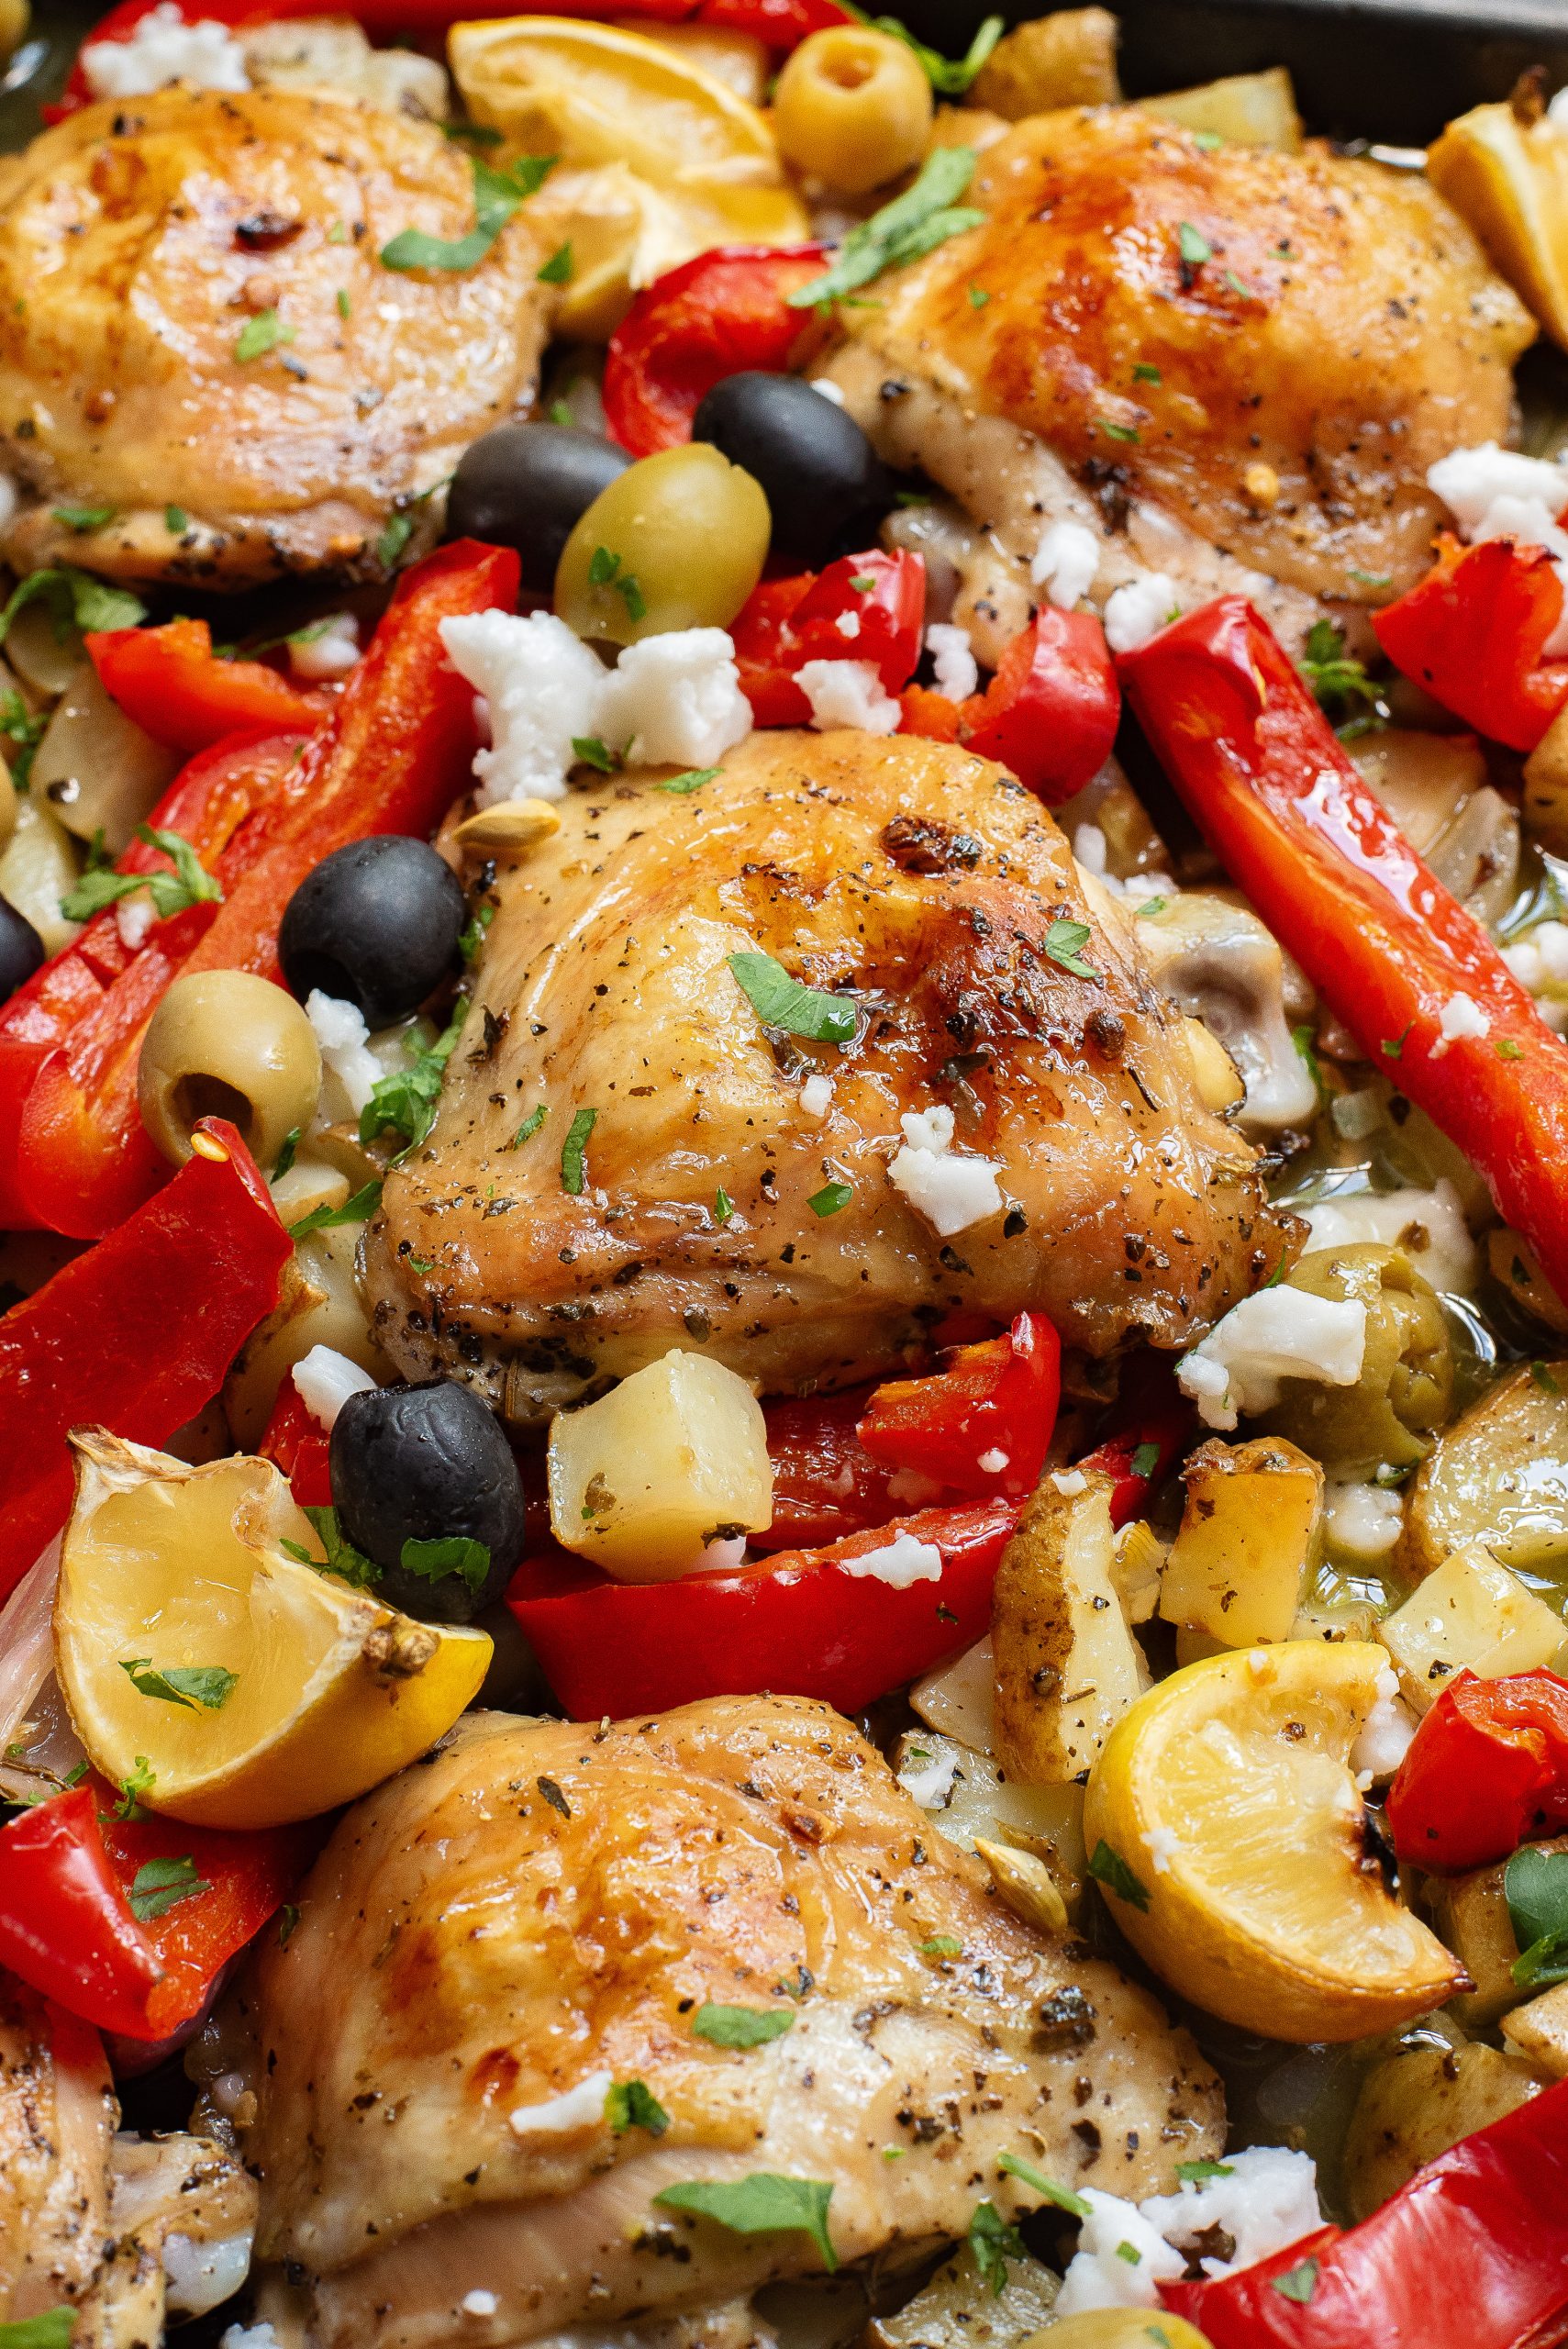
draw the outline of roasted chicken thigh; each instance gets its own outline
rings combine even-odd
[[[261,2308],[310,2349],[436,2349],[447,2341],[502,2345],[731,2305],[773,2278],[822,2272],[823,2255],[810,2231],[735,2232],[654,2199],[684,2182],[732,2183],[761,2173],[829,2187],[826,2232],[839,2263],[917,2253],[964,2232],[979,2198],[1010,2210],[1019,2189],[995,2165],[1009,2148],[1062,2182],[1140,2195],[1169,2186],[1175,2165],[1218,2150],[1223,2113],[1215,2077],[1150,1998],[1075,1942],[1047,1942],[984,1892],[983,1870],[938,1834],[848,1722],[803,1699],[730,1698],[602,1729],[471,1714],[441,1749],[347,1814],[304,1888],[297,1929],[261,1940],[211,2061],[239,2066],[256,2107],[241,2143],[261,2189],[258,2255],[274,2277]],[[782,2036],[743,2046],[707,2018],[737,2007],[782,2020]]]
[[[574,793],[550,841],[499,877],[483,963],[429,1141],[389,1175],[366,1252],[376,1336],[403,1372],[469,1375],[523,1421],[661,1356],[684,1335],[770,1391],[840,1384],[890,1367],[949,1309],[1044,1310],[1072,1343],[1103,1354],[1134,1335],[1178,1347],[1267,1278],[1289,1245],[1290,1222],[1267,1208],[1254,1152],[1203,1104],[1182,1017],[1148,979],[1132,921],[1077,868],[1051,815],[1002,770],[953,746],[852,731],[753,735],[698,792],[665,793],[654,770]],[[743,990],[730,958],[758,953],[854,1008],[854,1036],[840,1046],[773,1027]]]

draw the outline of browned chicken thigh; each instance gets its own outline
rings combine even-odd
[[[663,1354],[683,1334],[769,1391],[846,1382],[893,1366],[950,1308],[1046,1311],[1071,1342],[1102,1354],[1139,1332],[1167,1348],[1187,1342],[1273,1272],[1293,1227],[1266,1206],[1255,1152],[1203,1104],[1182,1017],[1148,979],[1132,921],[1081,875],[1051,817],[1001,769],[950,745],[855,732],[755,734],[697,794],[662,793],[653,771],[573,795],[554,839],[501,877],[483,965],[429,1141],[389,1175],[366,1254],[377,1338],[404,1373],[471,1375],[523,1421]],[[855,1033],[842,1047],[769,1029],[730,968],[730,957],[762,952],[817,990],[841,991],[855,1008]],[[589,1122],[580,1176],[562,1148]]]
[[[1075,1942],[1045,1940],[984,1891],[984,1871],[932,1829],[870,1745],[828,1709],[800,1699],[728,1698],[602,1729],[471,1715],[436,1755],[370,1797],[342,1820],[306,1886],[287,1945],[264,1935],[230,2021],[257,2114],[241,2139],[262,2197],[257,2255],[276,2279],[261,2308],[312,2349],[438,2349],[448,2341],[503,2345],[734,2305],[767,2280],[822,2272],[824,2254],[809,2230],[740,2233],[654,2199],[676,2185],[769,2175],[826,2188],[825,2234],[838,2263],[911,2255],[964,2232],[979,2198],[1010,2213],[1021,2192],[996,2162],[1009,2149],[1061,2182],[1138,2196],[1169,2188],[1176,2163],[1218,2151],[1224,2117],[1215,2077],[1149,1996]],[[725,2046],[693,2026],[705,2006],[763,2010],[785,2025],[768,2043]],[[234,2037],[211,2060],[238,2060]]]

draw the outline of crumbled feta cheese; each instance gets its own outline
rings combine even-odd
[[[161,2255],[167,2287],[167,2299],[170,2310],[196,2317],[220,2305],[239,2289],[249,2273],[254,2231],[246,2231],[212,2239],[196,2239],[174,2231],[164,2235]]]
[[[307,1409],[324,1430],[330,1432],[344,1403],[354,1394],[373,1389],[379,1384],[349,1357],[319,1342],[292,1367],[293,1382]]]
[[[997,1180],[1006,1164],[979,1157],[955,1156],[951,1151],[954,1124],[953,1112],[943,1105],[925,1113],[906,1113],[900,1119],[905,1141],[889,1164],[889,1180],[945,1240],[1001,1211],[1003,1204]]]
[[[1031,582],[1046,590],[1048,600],[1058,608],[1072,609],[1088,594],[1097,572],[1101,544],[1095,531],[1084,524],[1059,518],[1044,529],[1030,566]]]
[[[518,616],[495,609],[446,619],[440,623],[441,639],[456,670],[483,696],[493,748],[480,751],[473,763],[482,807],[528,796],[555,800],[565,796],[567,776],[575,761],[573,740],[601,737],[607,674],[595,652],[562,620],[547,612]]]
[[[1084,821],[1076,827],[1073,838],[1073,854],[1081,868],[1103,880],[1106,874],[1108,846],[1105,833],[1098,825]]]
[[[1145,1831],[1143,1840],[1150,1857],[1151,1867],[1155,1874],[1168,1873],[1172,1857],[1179,1847],[1179,1838],[1173,1828],[1158,1826]]]
[[[495,2315],[499,2305],[497,2297],[495,2293],[482,2289],[473,2289],[465,2294],[460,2305],[463,2312],[473,2316],[487,2317]]]
[[[889,1498],[900,1506],[917,1509],[934,1501],[946,1488],[939,1482],[910,1469],[898,1469],[888,1478],[886,1487]]]
[[[1280,1379],[1293,1376],[1340,1386],[1354,1385],[1361,1373],[1365,1349],[1366,1308],[1360,1301],[1320,1298],[1285,1285],[1262,1291],[1236,1305],[1178,1365],[1178,1385],[1198,1403],[1199,1417],[1207,1427],[1228,1431],[1236,1428],[1239,1413],[1257,1414],[1272,1408],[1278,1399]]]
[[[1559,519],[1568,506],[1568,472],[1559,463],[1502,450],[1495,440],[1452,452],[1428,469],[1428,485],[1447,504],[1459,525],[1462,537],[1473,544],[1500,539],[1547,549],[1554,558],[1559,577],[1568,587],[1568,534]],[[1551,658],[1568,650],[1568,608],[1542,651]]]
[[[1051,1472],[1051,1481],[1058,1493],[1064,1497],[1074,1497],[1083,1494],[1088,1487],[1088,1478],[1084,1471],[1076,1469]]]
[[[937,689],[952,700],[961,702],[976,692],[979,683],[979,671],[968,629],[955,624],[937,622],[926,628],[925,645],[932,658]]]
[[[933,1753],[917,1738],[908,1742],[918,1751],[929,1753],[929,1758],[922,1764],[915,1761],[905,1745],[906,1758],[898,1773],[898,1783],[921,1809],[941,1810],[950,1806],[959,1775],[959,1748],[948,1743],[942,1751]]]
[[[1458,1193],[1449,1179],[1443,1178],[1429,1191],[1410,1187],[1389,1193],[1339,1194],[1301,1209],[1310,1230],[1308,1254],[1364,1242],[1400,1247],[1431,1286],[1442,1293],[1467,1293],[1476,1283],[1478,1262]]]
[[[515,2108],[509,2115],[510,2127],[518,2136],[563,2132],[595,2123],[603,2118],[605,2100],[613,2081],[613,2074],[606,2070],[592,2073],[568,2091],[535,2105]]]
[[[1201,2254],[1201,2270],[1209,2277],[1227,2276],[1273,2255],[1321,2226],[1313,2159],[1305,2154],[1263,2145],[1225,2156],[1225,2176],[1184,2184],[1173,2195],[1148,2198],[1139,2206],[1092,2188],[1082,2189],[1092,2212],[1082,2223],[1079,2250],[1070,2264],[1053,2310],[1058,2317],[1100,2308],[1159,2306],[1157,2284],[1183,2274],[1189,2246],[1196,2247],[1208,2229],[1217,2228],[1234,2242],[1234,2257],[1229,2261]],[[1130,2261],[1119,2248],[1125,2244],[1140,2255]]]
[[[116,924],[122,942],[129,952],[137,952],[145,941],[158,916],[152,898],[147,891],[142,890],[118,899],[114,907]]]
[[[309,996],[304,1007],[317,1041],[325,1065],[341,1086],[355,1117],[363,1110],[383,1071],[368,1046],[369,1030],[357,1006],[316,989]]]
[[[851,640],[859,637],[862,628],[861,615],[855,610],[846,610],[836,617],[833,624],[837,632],[846,639]]]
[[[1134,2203],[1093,2188],[1080,2189],[1091,2210],[1081,2225],[1078,2250],[1070,2263],[1053,2309],[1058,2318],[1101,2308],[1158,2308],[1158,2282],[1180,2277],[1187,2264]],[[1120,2250],[1123,2243],[1139,2255],[1129,2260]]]
[[[806,662],[796,674],[796,681],[811,707],[811,725],[820,731],[841,727],[878,735],[890,735],[897,730],[901,716],[899,704],[886,694],[874,665],[863,662],[818,660]]]
[[[1439,1037],[1431,1047],[1430,1057],[1434,1060],[1444,1055],[1451,1041],[1462,1038],[1479,1038],[1487,1035],[1490,1026],[1489,1017],[1468,993],[1457,992],[1446,1000],[1440,1014]]]
[[[189,23],[174,0],[162,0],[136,24],[129,39],[92,41],[83,47],[79,60],[89,89],[95,99],[120,99],[150,95],[180,80],[213,91],[243,92],[251,88],[243,50],[228,26],[210,18]]]
[[[837,406],[842,408],[845,405],[845,396],[840,385],[830,378],[810,379],[810,388]]]
[[[288,643],[290,666],[295,676],[309,683],[330,681],[345,675],[358,662],[361,652],[359,621],[350,612],[330,614],[325,626]]]
[[[1353,1743],[1349,1760],[1362,1791],[1377,1781],[1393,1777],[1416,1735],[1417,1720],[1400,1698],[1397,1675],[1386,1666],[1378,1675],[1374,1702]]]
[[[1146,573],[1115,590],[1106,602],[1103,617],[1107,642],[1114,652],[1123,654],[1140,649],[1165,627],[1181,602],[1175,582],[1164,573]]]
[[[917,1582],[939,1580],[943,1570],[941,1550],[903,1531],[890,1543],[853,1557],[840,1557],[834,1561],[840,1571],[857,1578],[873,1578],[899,1590]]]
[[[741,691],[731,640],[726,632],[714,627],[660,633],[623,649],[616,672],[605,681],[599,731],[606,741],[639,763],[672,763],[690,768],[714,765],[752,730],[751,707]]]
[[[219,2349],[282,2349],[271,2321],[263,2321],[250,2327],[237,2323],[229,2326],[221,2336]]]
[[[999,1475],[1006,1469],[1009,1464],[1010,1455],[997,1448],[993,1448],[978,1455],[977,1464],[983,1473],[988,1475]]]
[[[1357,1556],[1370,1558],[1386,1554],[1399,1541],[1403,1520],[1403,1498],[1398,1491],[1363,1483],[1330,1483],[1326,1493],[1326,1525],[1329,1535],[1337,1547]]]
[[[804,1113],[814,1119],[820,1119],[827,1116],[833,1100],[833,1083],[831,1077],[823,1072],[816,1072],[802,1083],[799,1097],[800,1106]]]

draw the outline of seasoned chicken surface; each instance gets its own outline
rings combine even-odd
[[[473,227],[469,161],[429,124],[345,98],[275,89],[236,95],[176,87],[152,96],[83,109],[0,165],[0,456],[24,496],[0,543],[17,568],[64,560],[117,576],[230,585],[321,564],[375,572],[377,540],[391,518],[447,477],[470,440],[528,405],[553,294],[536,276],[553,243],[539,197],[523,206],[472,270],[395,272],[381,265],[380,250],[405,228],[456,240]],[[112,516],[79,531],[56,516],[61,505]]]
[[[1271,1274],[1293,1228],[1267,1208],[1253,1151],[1202,1107],[1182,1020],[1144,974],[1133,924],[1080,874],[1051,816],[1005,772],[957,748],[913,739],[780,731],[753,735],[697,793],[667,794],[651,773],[575,793],[551,841],[500,877],[483,964],[429,1141],[389,1175],[366,1252],[377,1338],[404,1372],[471,1375],[522,1420],[662,1355],[681,1332],[769,1390],[845,1382],[896,1364],[931,1319],[954,1307],[1044,1310],[1072,1343],[1103,1353],[1136,1331],[1168,1348],[1186,1342]],[[994,1166],[993,1209],[945,1233],[907,1194],[903,1113],[951,1111],[951,1154]],[[759,950],[816,989],[853,993],[857,1033],[842,1047],[767,1030],[728,963]],[[579,1190],[566,1145],[592,1110]]]
[[[1142,568],[1171,573],[1187,604],[1240,585],[1290,635],[1323,598],[1377,605],[1411,584],[1424,567],[1442,508],[1424,484],[1429,464],[1452,449],[1507,435],[1512,417],[1511,363],[1535,336],[1529,315],[1456,215],[1420,177],[1319,153],[1284,155],[1229,144],[1207,150],[1189,134],[1129,107],[1055,113],[1027,120],[983,155],[969,198],[989,219],[876,287],[880,304],[841,313],[852,339],[828,370],[891,461],[921,465],[1027,562],[1051,519],[1091,522],[1105,540],[1095,599]]]
[[[821,2254],[807,2232],[740,2233],[654,2202],[666,2187],[770,2174],[831,2186],[826,2226],[840,2264],[962,2237],[981,2195],[1010,2212],[1018,2189],[995,2163],[1010,2148],[1062,2182],[1139,2195],[1169,2187],[1175,2163],[1218,2151],[1224,2123],[1217,2080],[1150,1997],[1076,1943],[1047,1943],[992,1898],[978,1865],[934,1831],[873,1748],[830,1709],[798,1698],[724,1698],[603,1729],[471,1714],[440,1749],[346,1815],[307,1882],[287,1945],[264,1935],[236,2002],[257,2110],[242,2149],[261,2187],[258,2259],[287,2270],[303,2288],[275,2292],[314,2349],[430,2349],[452,2340],[496,2345],[727,2306],[770,2279],[821,2271]],[[747,2049],[712,2043],[692,2021],[709,2003],[785,2017],[784,2035]],[[611,2085],[637,2081],[666,2115],[619,2128],[605,2106]],[[495,2297],[493,2314],[463,2313],[471,2288]]]

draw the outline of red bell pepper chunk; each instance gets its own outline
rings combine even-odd
[[[1053,1431],[1060,1397],[1060,1344],[1054,1327],[1043,1316],[1026,1312],[1018,1316],[1006,1335],[958,1348],[938,1375],[884,1384],[875,1389],[857,1431],[866,1451],[886,1467],[919,1473],[960,1492],[1024,1499],[1039,1482]]]
[[[448,662],[439,631],[442,618],[498,605],[512,607],[519,566],[514,551],[456,540],[406,573],[365,656],[296,763],[288,768],[226,893],[179,970],[239,969],[276,979],[278,926],[295,886],[328,853],[350,841],[380,832],[430,833],[469,780],[475,742],[472,691]],[[142,1130],[137,1097],[137,1069],[142,1036],[169,976],[131,964],[39,1071],[20,1111],[16,1183],[28,1215],[46,1228],[89,1239],[113,1228],[158,1186],[167,1172]]]
[[[124,1438],[160,1446],[215,1396],[239,1347],[274,1304],[290,1241],[253,1162],[233,1126],[210,1119],[195,1129],[201,1147],[161,1192],[99,1246],[77,1257],[0,1319],[0,1599],[6,1597],[66,1521],[73,1480],[65,1433],[76,1424],[102,1423]]]
[[[873,667],[884,690],[895,696],[912,676],[921,655],[925,604],[925,565],[918,554],[872,550],[838,560],[820,573],[762,582],[734,622],[731,632],[741,685],[759,726],[805,725],[811,719],[811,704],[795,678],[800,668],[813,661],[861,661]],[[849,636],[838,623],[851,618],[856,627]]]
[[[926,1509],[818,1551],[781,1553],[763,1566],[641,1586],[617,1583],[577,1562],[525,1562],[508,1593],[508,1602],[561,1702],[574,1719],[628,1718],[722,1694],[790,1693],[817,1698],[849,1714],[985,1634],[997,1562],[1017,1521],[1017,1507],[998,1500],[966,1508]],[[845,1571],[846,1563],[888,1547],[904,1533],[940,1553],[940,1575],[903,1587]]]
[[[272,734],[292,729],[309,733],[330,706],[328,695],[298,689],[277,671],[259,660],[221,660],[213,651],[207,621],[178,618],[161,627],[87,633],[83,641],[104,687],[127,715],[155,740],[185,751],[202,751],[236,733]]]
[[[1529,1837],[1568,1828],[1568,1682],[1543,1669],[1484,1681],[1466,1670],[1447,1685],[1421,1722],[1389,1791],[1387,1816],[1398,1855],[1406,1862],[1431,1871],[1465,1870],[1504,1859]]]
[[[1239,597],[1224,597],[1177,622],[1119,663],[1124,689],[1173,783],[1233,877],[1375,1066],[1385,1068],[1485,1174],[1500,1215],[1531,1240],[1551,1285],[1568,1294],[1568,1044],[1551,1032],[1480,924],[1440,885],[1351,763],[1291,662],[1259,615]],[[1443,1037],[1443,1015],[1465,996],[1482,1016],[1486,1032]]]
[[[1543,660],[1544,648],[1562,618],[1563,589],[1548,551],[1497,539],[1465,550],[1447,532],[1440,538],[1438,562],[1423,580],[1372,618],[1380,645],[1398,668],[1486,737],[1522,752],[1534,749],[1568,697],[1568,662]]]
[[[1112,753],[1120,717],[1120,693],[1102,623],[1094,613],[1062,611],[1049,604],[1040,606],[1031,624],[1009,642],[987,690],[961,707],[958,739],[972,751],[1004,766],[1048,805],[1060,806],[1091,781]]]
[[[1106,1475],[1114,1479],[1109,1506],[1113,1526],[1118,1529],[1140,1513],[1151,1489],[1167,1475],[1192,1433],[1194,1416],[1191,1407],[1173,1407],[1165,1415],[1151,1418],[1108,1439],[1073,1464],[1084,1472]]]
[[[1544,2349],[1562,2341],[1568,2307],[1568,2081],[1560,2083],[1438,2156],[1362,2224],[1346,2233],[1328,2226],[1252,2266],[1216,2280],[1161,2284],[1163,2305],[1197,2326],[1216,2349]]]
[[[813,324],[809,314],[789,306],[788,296],[823,272],[826,247],[817,244],[795,248],[723,247],[699,255],[666,273],[637,295],[608,346],[601,391],[609,433],[637,457],[688,442],[695,412],[706,394],[728,376],[751,370],[782,371]]]
[[[259,1456],[273,1463],[288,1480],[295,1501],[304,1508],[330,1506],[329,1437],[306,1405],[292,1377],[286,1375],[279,1387],[273,1411],[258,1448]]]
[[[752,1547],[766,1550],[819,1547],[888,1521],[898,1508],[888,1490],[889,1471],[869,1454],[856,1431],[873,1390],[863,1386],[836,1394],[765,1405],[768,1453],[773,1474],[773,1518],[768,1529],[751,1536]]]

